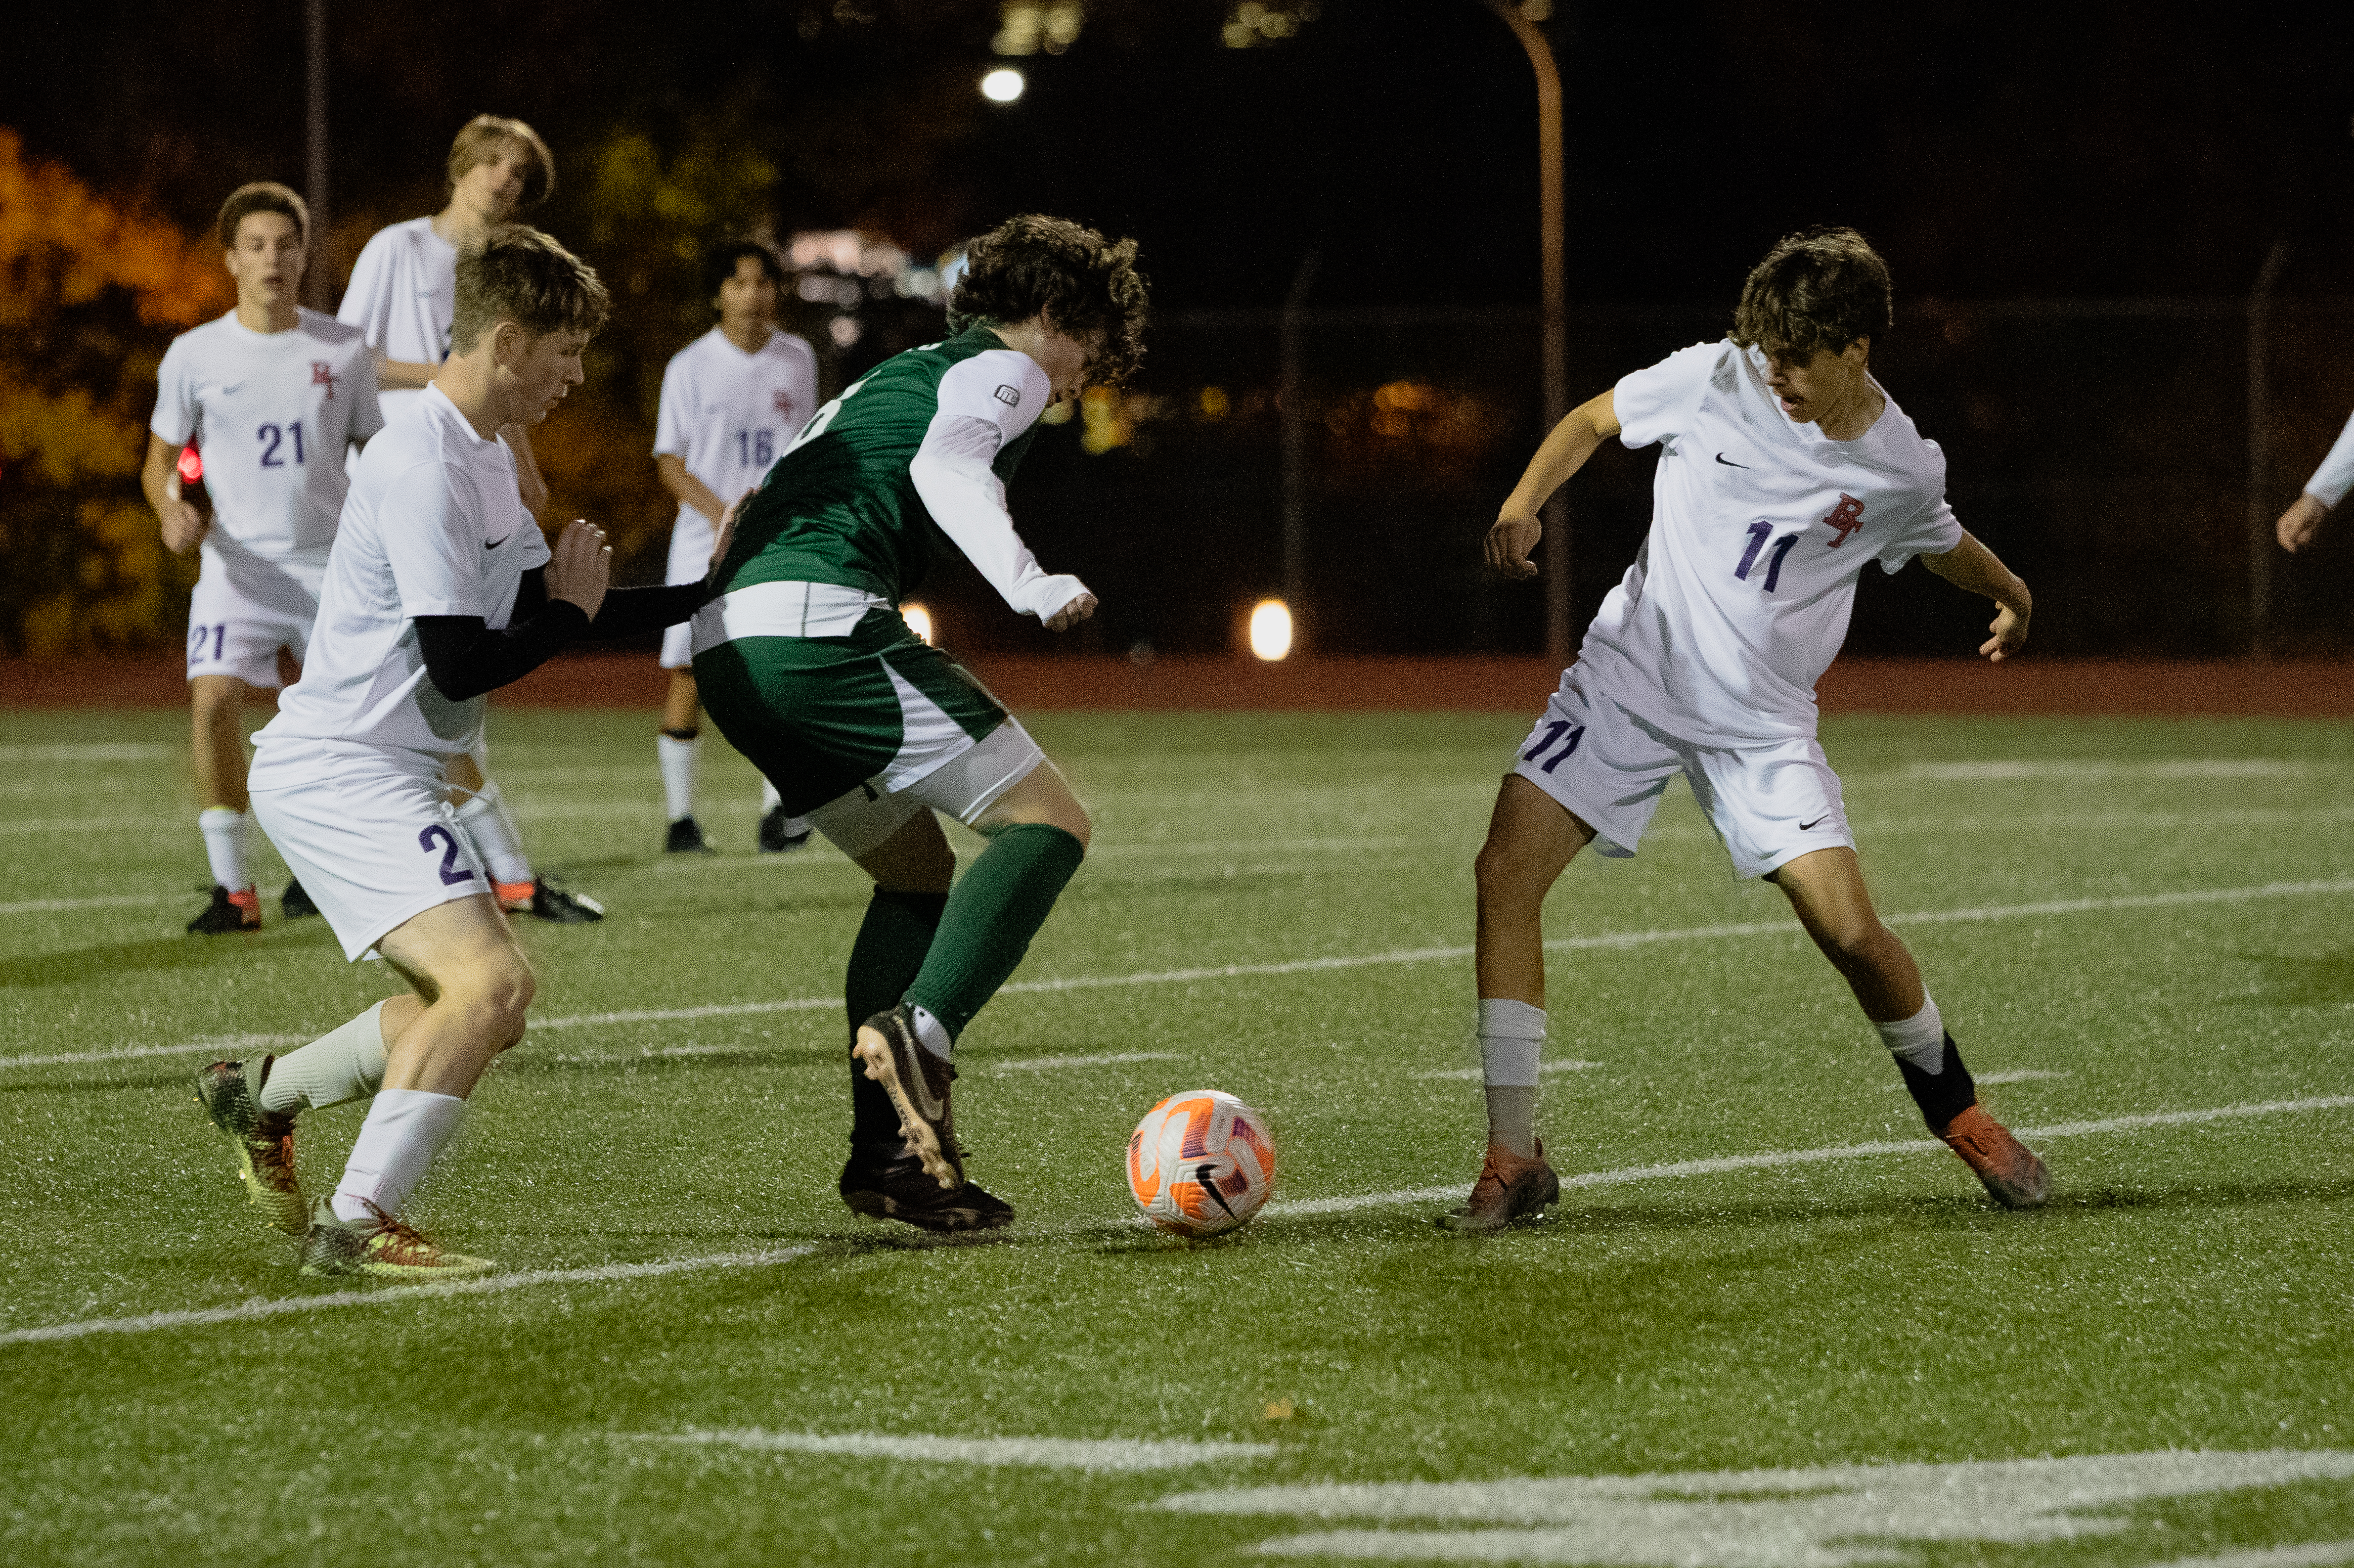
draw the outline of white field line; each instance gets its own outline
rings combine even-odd
[[[1011,1060],[991,1065],[989,1070],[993,1074],[1040,1071],[1181,1059],[1181,1054],[1173,1052],[1144,1052],[1093,1055],[1052,1056]]]
[[[1034,1467],[1101,1473],[1149,1471],[1270,1457],[1278,1452],[1276,1445],[1222,1442],[1060,1439],[1056,1438],[969,1438],[928,1435],[790,1433],[755,1429],[712,1431],[691,1428],[680,1434],[622,1434],[622,1439],[677,1445],[723,1446],[758,1452],[811,1454],[993,1467]]]
[[[1460,959],[1473,953],[1469,946],[1446,946],[1255,964],[1242,964],[1008,983],[1000,994],[1050,994],[1107,989],[1327,972]],[[2243,902],[2274,897],[2354,894],[2354,878],[2034,903],[1884,916],[1891,926],[1992,922],[2016,918]],[[833,1009],[843,1005],[840,997],[799,997],[763,1001],[603,1012],[533,1020],[531,1029],[540,1032],[619,1024],[682,1022]],[[1802,931],[1792,920],[1779,920],[1555,938],[1544,944],[1553,951],[1617,950],[1668,943],[1755,936],[1799,937]],[[137,1046],[91,1052],[0,1058],[0,1068],[96,1062],[213,1049],[210,1043],[197,1042],[180,1046]],[[252,1036],[255,1041],[295,1043],[305,1037]]]
[[[0,916],[72,911],[105,908],[145,907],[181,901],[187,895],[145,894],[26,900],[0,904]]]
[[[416,1287],[344,1291],[314,1297],[251,1300],[235,1306],[75,1321],[0,1332],[0,1345],[70,1340],[95,1334],[133,1334],[270,1318],[352,1306],[393,1304],[423,1298],[496,1293],[546,1285],[597,1284],[727,1268],[767,1266],[810,1255],[815,1247],[802,1246],[759,1253],[715,1255],[650,1263],[533,1271]],[[1563,1187],[1596,1187],[1937,1150],[1944,1145],[1923,1138],[1682,1161],[1564,1176]],[[2138,1115],[2015,1129],[2022,1139],[2044,1139],[2354,1107],[2354,1094]],[[1320,1214],[1458,1199],[1465,1188],[1457,1184],[1312,1200],[1273,1202],[1264,1211],[1270,1215]]]
[[[138,1316],[89,1319],[0,1332],[0,1345],[62,1340],[99,1334],[137,1334],[174,1329],[253,1320],[351,1307],[397,1305],[424,1299],[494,1294],[545,1286],[612,1283],[709,1270],[769,1266],[797,1259],[816,1250],[810,1245],[762,1252],[716,1255],[663,1261],[527,1271],[408,1287],[393,1286],[286,1298],[258,1298],[228,1307],[150,1313]]]
[[[2025,1082],[2066,1079],[2073,1075],[2070,1072],[2062,1070],[2014,1069],[1973,1075],[1974,1083],[1982,1086],[1996,1086]],[[1883,1086],[1890,1091],[1902,1091],[1905,1086],[1901,1081]]]
[[[2153,1564],[2149,1568],[2329,1568],[2354,1562],[2354,1540],[2327,1542],[2301,1543],[2230,1552],[2217,1555],[2173,1559]]]
[[[25,745],[0,745],[0,764],[17,765],[33,763],[154,761],[186,754],[185,748],[163,744],[143,743],[98,743],[94,744]]]
[[[1943,1143],[1922,1138],[1699,1160],[1561,1176],[1564,1189],[1597,1187],[1857,1159],[1940,1150]],[[2046,1139],[2354,1107],[2354,1095],[2264,1102],[2183,1111],[2151,1113],[2012,1129],[2022,1140]],[[1369,1208],[1460,1199],[1466,1188],[1459,1182],[1449,1186],[1411,1189],[1324,1199],[1268,1202],[1264,1212],[1270,1215],[1333,1213]]]
[[[1543,1062],[1539,1068],[1542,1076],[1597,1069],[1605,1065],[1599,1062],[1577,1059],[1567,1059]],[[1482,1066],[1470,1066],[1462,1068],[1416,1073],[1411,1075],[1416,1080],[1479,1080],[1485,1075]]]

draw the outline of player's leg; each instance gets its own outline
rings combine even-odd
[[[691,663],[690,626],[680,623],[665,630],[660,662],[671,673],[657,743],[658,761],[664,791],[667,824],[665,853],[713,853],[694,815],[700,748],[701,707]]]
[[[2041,1161],[1979,1106],[1972,1079],[1907,947],[1879,919],[1853,848],[1835,845],[1798,855],[1767,874],[1788,898],[1803,927],[1844,979],[1890,1052],[1928,1128],[1967,1161],[1992,1196],[2008,1207],[2031,1207],[2044,1201],[2049,1179]]]
[[[246,701],[255,689],[243,679],[231,673],[205,673],[190,678],[193,771],[200,806],[198,823],[214,884],[209,906],[186,926],[192,935],[257,929],[261,925],[259,894],[247,866],[251,827],[242,716]]]
[[[1437,1220],[1442,1228],[1480,1234],[1536,1213],[1558,1197],[1559,1186],[1535,1130],[1547,999],[1542,916],[1544,899],[1574,857],[1590,842],[1603,854],[1631,855],[1664,789],[1681,766],[1673,751],[1619,708],[1583,666],[1571,667],[1522,747],[1498,794],[1487,837],[1475,863],[1477,904],[1476,969],[1479,1037],[1489,1129],[1480,1173],[1466,1202]]]
[[[493,1057],[521,1039],[534,977],[493,896],[479,895],[433,906],[409,918],[376,943],[387,962],[412,986],[420,1002],[387,1045],[383,1077],[332,1200],[315,1207],[302,1249],[302,1271],[313,1275],[361,1274],[396,1277],[447,1277],[486,1271],[490,1263],[441,1251],[400,1218],[401,1210],[461,1124],[467,1097]]]
[[[757,842],[758,853],[781,853],[801,850],[811,841],[811,829],[809,818],[791,814],[785,808],[780,792],[773,782],[763,776]]]
[[[605,911],[598,901],[564,888],[535,872],[523,849],[519,831],[498,784],[486,777],[486,746],[451,758],[447,769],[451,803],[456,808],[459,823],[492,876],[502,908],[555,923],[570,924],[602,920]]]

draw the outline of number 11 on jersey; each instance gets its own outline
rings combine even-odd
[[[1748,543],[1735,571],[1736,580],[1747,580],[1760,553],[1772,531],[1771,524],[1762,520],[1750,524]],[[1774,593],[1778,586],[1778,576],[1785,558],[1800,535],[1795,533],[1784,536],[1776,543],[1769,557],[1766,573],[1762,585],[1763,592]]]

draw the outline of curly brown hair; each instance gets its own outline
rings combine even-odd
[[[1056,330],[1079,339],[1100,331],[1103,343],[1089,363],[1088,380],[1099,385],[1118,385],[1135,373],[1144,354],[1142,335],[1148,314],[1148,283],[1135,267],[1137,246],[1133,239],[1108,240],[1099,233],[1066,219],[1025,213],[1010,218],[970,244],[967,267],[947,306],[951,331],[960,333],[976,324],[1005,325],[1045,314]]]
[[[1886,264],[1861,233],[1847,227],[1817,227],[1784,237],[1748,274],[1735,313],[1731,340],[1741,347],[1762,346],[1770,356],[1809,360],[1818,348],[1839,354],[1861,337],[1882,342],[1893,326],[1892,291]]]

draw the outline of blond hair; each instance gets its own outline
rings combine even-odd
[[[552,155],[542,137],[525,122],[512,117],[481,114],[469,121],[453,141],[447,162],[447,183],[451,191],[472,167],[492,160],[509,143],[521,145],[531,156],[531,169],[525,174],[524,190],[517,210],[529,210],[552,195],[556,181]]]

